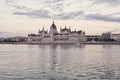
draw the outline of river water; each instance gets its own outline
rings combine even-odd
[[[16,45],[4,44],[0,44],[0,80],[120,80],[120,45]]]

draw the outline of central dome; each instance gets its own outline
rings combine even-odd
[[[53,25],[51,25],[49,33],[52,35],[54,35],[58,33],[56,25],[54,24],[54,20],[52,24]]]
[[[54,20],[50,28],[55,29],[57,29],[55,23],[54,25]]]

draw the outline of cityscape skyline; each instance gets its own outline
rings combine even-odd
[[[104,32],[106,32],[116,30],[120,30],[120,0],[114,0],[116,1],[110,0],[85,0],[87,1],[79,0],[37,0],[24,0],[26,1],[20,0],[4,0],[0,1],[0,14],[1,12],[0,19],[0,32],[6,32],[21,33],[26,35],[28,33],[37,33],[38,30],[43,28],[43,26],[47,29],[49,30],[49,28],[53,20],[54,20],[58,30],[62,27],[64,28],[64,26],[71,27],[72,30],[83,30],[87,33],[85,34],[101,34]]]

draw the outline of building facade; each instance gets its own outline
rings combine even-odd
[[[120,34],[119,33],[117,34],[111,34],[110,37],[112,39],[115,41],[116,41],[120,42]]]
[[[74,30],[76,31],[71,31],[71,28],[67,28],[65,25],[65,28],[60,28],[60,32],[58,32],[57,27],[54,22],[53,20],[52,26],[51,24],[49,32],[43,28],[43,29],[38,31],[38,34],[28,34],[28,38],[27,41],[29,43],[84,43],[85,41],[85,32],[84,32],[81,30],[78,31]]]
[[[101,39],[101,35],[86,35],[86,42],[93,41],[100,41]]]
[[[107,33],[103,33],[101,37],[102,40],[105,41],[110,41],[111,32],[105,32]]]

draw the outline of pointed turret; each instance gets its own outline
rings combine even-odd
[[[69,31],[71,32],[71,27],[69,27]]]
[[[84,30],[83,35],[85,35],[85,31]]]
[[[65,24],[65,29],[67,29],[66,26]]]
[[[61,25],[60,27],[60,33],[62,30]]]
[[[40,28],[38,31],[38,34],[40,34],[41,30],[40,32]]]
[[[75,31],[76,33],[76,28]]]
[[[44,25],[42,31],[46,31],[44,29]]]

